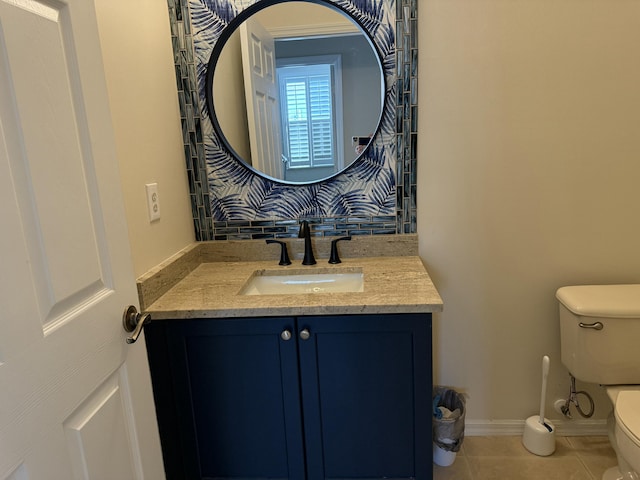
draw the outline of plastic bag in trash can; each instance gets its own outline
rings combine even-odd
[[[433,390],[433,441],[437,446],[446,451],[455,452],[459,451],[464,439],[464,428],[466,409],[463,395],[451,389],[444,387],[435,387]]]

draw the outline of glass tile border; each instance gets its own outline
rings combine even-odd
[[[397,234],[408,234],[417,232],[416,175],[417,166],[418,58],[417,25],[418,15],[417,0],[396,0],[396,158],[396,216],[364,216],[353,219],[348,217],[329,217],[310,219],[315,236]],[[233,240],[290,237],[297,233],[298,219],[282,220],[239,220],[216,221],[212,219],[209,188],[201,122],[196,70],[188,0],[167,0],[174,58],[177,92],[181,115],[182,135],[196,241],[217,240]]]
[[[310,223],[313,237],[327,237],[353,235],[383,235],[396,234],[396,218],[392,215],[387,216],[378,216],[306,218]],[[232,220],[218,222],[214,221],[215,233],[213,240],[249,240],[277,238],[297,238],[299,229],[298,220],[250,220],[246,221]]]
[[[418,114],[418,96],[417,87],[418,71],[417,8],[418,0],[398,0],[396,4],[396,59],[397,81],[396,118],[396,143],[397,167],[396,190],[397,234],[416,233],[417,229],[417,206],[416,202],[417,186],[417,136]]]

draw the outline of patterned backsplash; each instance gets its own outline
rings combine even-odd
[[[256,174],[232,156],[214,130],[206,108],[206,70],[213,48],[223,29],[243,10],[264,0],[168,0],[178,93],[182,122],[186,166],[190,190],[196,240],[233,240],[290,237],[297,236],[299,219],[309,219],[314,236],[401,234],[416,233],[417,70],[417,0],[359,0],[327,0],[355,18],[368,33],[380,55],[386,83],[385,104],[379,129],[363,156],[340,174],[323,181],[307,185],[296,185],[281,183]]]

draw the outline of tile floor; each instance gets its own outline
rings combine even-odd
[[[606,436],[583,437],[556,437],[556,450],[552,456],[542,457],[531,454],[523,447],[520,436],[494,436],[492,437],[466,437],[453,465],[446,467],[441,467],[434,464],[434,480],[600,480],[604,471],[616,464],[616,457]]]

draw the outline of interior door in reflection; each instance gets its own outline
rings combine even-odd
[[[275,66],[275,44],[273,38],[256,19],[249,18],[240,27],[246,103],[249,121],[248,126],[252,161],[254,167],[273,178],[283,179],[282,149],[280,127],[280,113],[278,91]]]

